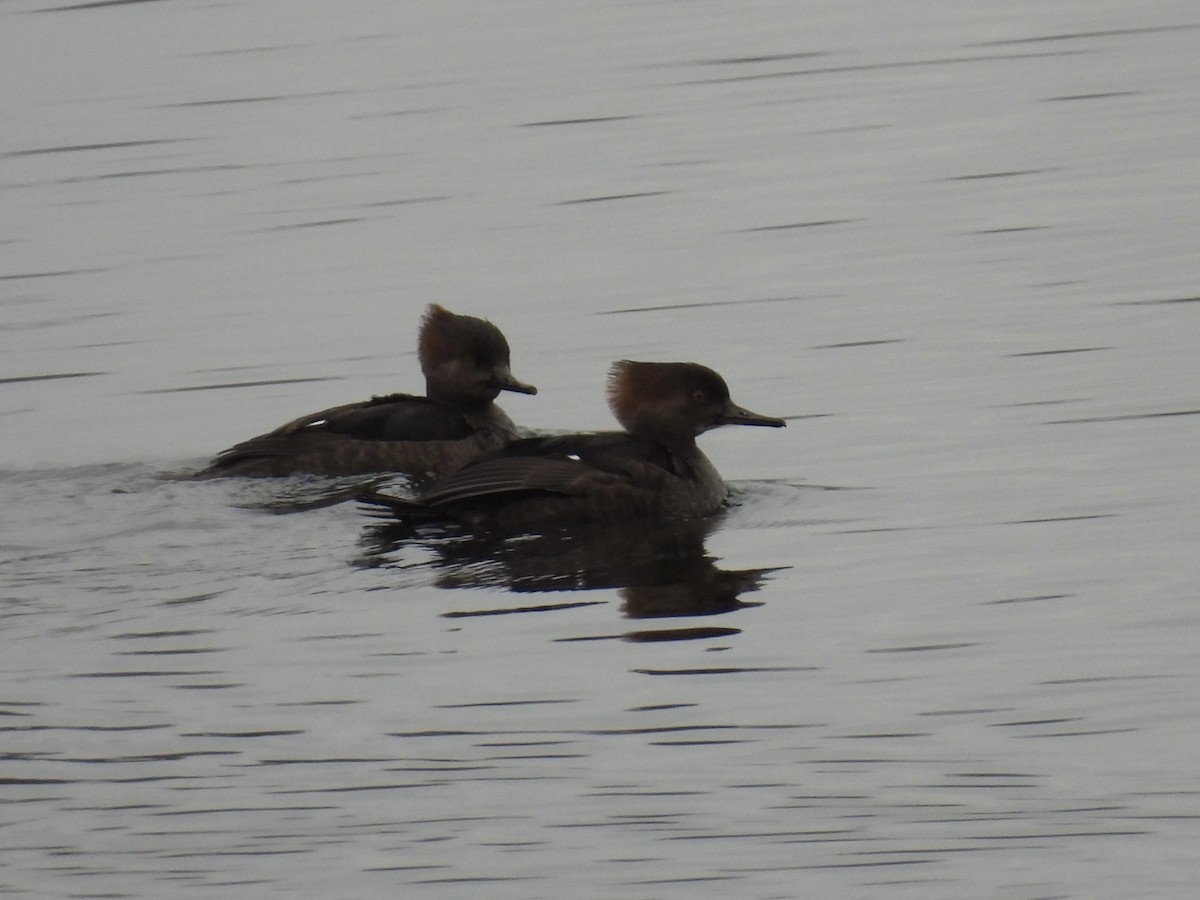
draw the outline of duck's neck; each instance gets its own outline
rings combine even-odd
[[[630,430],[633,434],[659,444],[676,456],[686,458],[697,455],[703,455],[696,444],[695,436],[689,432],[683,432],[677,429],[655,427],[653,423],[643,423]]]
[[[488,397],[470,396],[457,389],[456,386],[434,379],[427,378],[425,395],[429,399],[455,408],[465,413],[483,414],[493,407],[493,399]]]

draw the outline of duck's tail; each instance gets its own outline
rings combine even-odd
[[[444,520],[446,514],[417,500],[395,496],[381,492],[374,488],[358,491],[354,498],[368,515],[376,518],[396,520],[408,523],[417,523]]]

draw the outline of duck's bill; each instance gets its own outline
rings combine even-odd
[[[535,386],[518,381],[507,368],[497,370],[495,374],[495,386],[501,390],[505,390],[520,393],[531,395],[536,395],[538,391]]]
[[[728,403],[721,417],[721,425],[746,425],[772,427],[787,427],[784,419],[776,417],[766,416],[749,410],[732,403]]]

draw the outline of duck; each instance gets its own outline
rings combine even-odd
[[[648,362],[621,360],[613,363],[607,378],[607,404],[624,431],[554,435],[523,438],[486,453],[408,498],[373,490],[360,492],[358,499],[374,514],[413,525],[431,521],[457,523],[474,530],[535,531],[550,526],[641,518],[680,519],[709,516],[727,504],[730,490],[695,438],[716,427],[731,425],[786,427],[785,419],[755,413],[733,402],[726,381],[712,369],[694,362]]]
[[[513,377],[508,342],[499,328],[485,319],[453,313],[437,303],[428,305],[418,335],[418,357],[426,385],[425,396],[396,393],[318,411],[292,420],[267,433],[245,440],[217,454],[196,477],[205,478],[228,476],[280,477],[304,474],[330,476],[388,473],[424,477],[448,476],[480,453],[502,447],[519,436],[513,421],[493,402],[502,390],[535,396],[537,388]]]

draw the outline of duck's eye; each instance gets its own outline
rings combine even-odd
[[[705,392],[701,390],[695,390],[692,395],[693,402],[697,405],[705,405],[707,401],[707,396]]]

